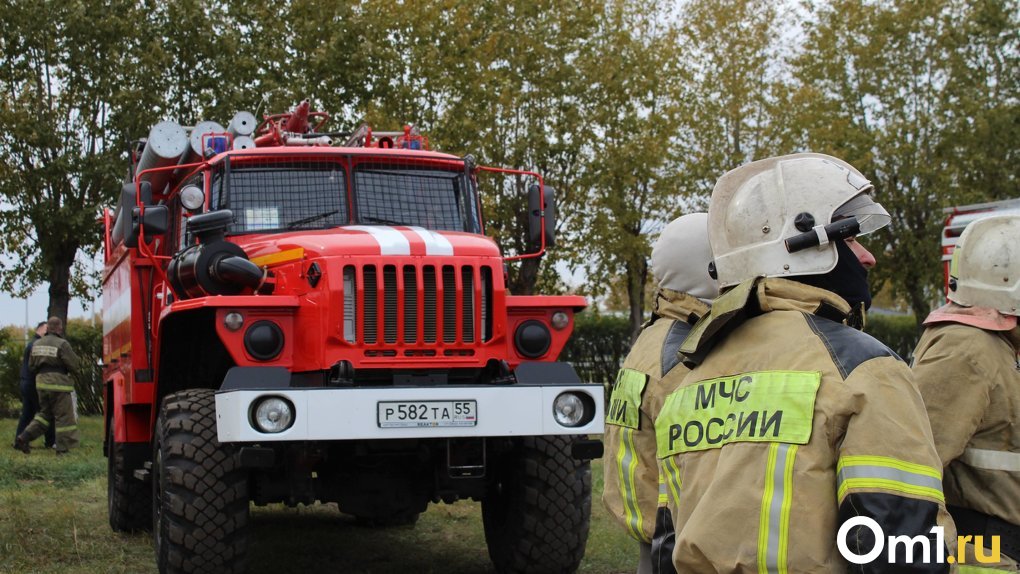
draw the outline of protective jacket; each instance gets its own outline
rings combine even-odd
[[[1012,328],[976,318],[977,314],[951,304],[931,314],[925,323],[927,327],[915,350],[914,373],[930,416],[936,449],[944,465],[944,491],[961,535],[982,535],[987,547],[991,535],[1001,535],[1001,552],[1020,561],[1020,357],[1020,329],[1012,317]],[[1017,562],[1004,560],[1002,565],[1015,572]]]
[[[941,485],[941,470],[924,407],[909,368],[886,346],[865,334],[842,324],[851,310],[847,302],[831,292],[789,280],[768,278],[742,282],[716,300],[710,314],[696,325],[680,350],[695,367],[668,397],[656,422],[657,442],[669,489],[678,493],[673,557],[677,572],[789,572],[794,573],[847,572],[850,565],[837,548],[837,532],[845,521],[858,516],[873,520],[886,536],[927,537],[934,554],[936,535],[930,532],[940,520],[949,525]],[[948,572],[948,564],[908,564],[901,545],[891,566],[884,551],[868,564],[853,565],[852,572]],[[844,536],[848,550],[861,557],[876,545],[874,530],[853,525]],[[663,384],[677,383],[672,373]]]
[[[651,320],[643,328],[625,360],[614,384],[606,419],[604,467],[605,477],[603,501],[611,516],[619,522],[633,538],[649,544],[655,535],[655,526],[659,497],[659,474],[657,465],[654,422],[665,397],[672,389],[662,386],[662,377],[667,373],[687,373],[687,368],[682,365],[677,351],[681,343],[699,318],[708,312],[708,306],[693,296],[666,289],[659,289]]]
[[[48,333],[34,343],[30,360],[30,368],[36,375],[36,386],[39,391],[64,392],[74,392],[74,384],[68,372],[78,370],[79,360],[68,341],[59,335]]]

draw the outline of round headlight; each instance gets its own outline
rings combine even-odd
[[[282,329],[275,323],[265,320],[254,322],[246,331],[244,337],[245,348],[251,356],[258,360],[270,360],[279,355],[283,348],[284,342],[284,335]]]
[[[237,331],[243,326],[244,320],[243,315],[238,312],[228,312],[224,318],[224,324],[226,328],[232,331]]]
[[[529,358],[537,358],[543,356],[548,351],[551,344],[551,333],[544,323],[536,320],[529,320],[522,323],[517,329],[515,333],[515,345],[519,353],[523,356]]]
[[[553,404],[553,411],[555,420],[561,425],[569,427],[580,426],[586,417],[586,406],[584,401],[577,395],[572,392],[563,393],[556,397]]]
[[[570,319],[567,313],[562,311],[558,311],[552,314],[551,323],[552,327],[558,330],[561,330],[567,327]]]
[[[253,418],[257,430],[266,433],[278,433],[287,430],[292,424],[294,420],[294,410],[290,402],[285,399],[278,397],[270,397],[262,400],[258,403],[255,409]]]
[[[198,186],[190,185],[183,188],[180,193],[180,200],[182,205],[189,211],[196,211],[200,209],[204,206],[205,197],[203,191]]]

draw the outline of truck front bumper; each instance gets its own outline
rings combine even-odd
[[[244,368],[244,372],[233,372],[216,395],[216,412],[219,442],[261,443],[283,441],[307,441],[518,436],[602,434],[604,427],[604,401],[602,385],[581,383],[570,368],[572,376],[564,376],[562,382],[551,381],[548,376],[527,376],[524,383],[504,385],[462,385],[378,387],[294,387],[279,382],[284,378],[289,381],[286,371],[267,378]],[[427,423],[416,426],[387,427],[382,420],[380,402],[385,405],[415,403],[433,405],[444,401],[461,403],[475,401],[474,423],[469,426],[445,426]],[[293,406],[293,425],[279,433],[261,433],[254,420],[254,411],[259,403],[269,397],[283,398]],[[579,426],[566,426],[559,423],[554,415],[554,402],[562,393],[571,393],[581,398],[587,412]],[[226,384],[243,375],[265,381],[276,380],[275,384]],[[542,374],[565,374],[562,368]]]

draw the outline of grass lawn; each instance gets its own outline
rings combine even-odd
[[[102,453],[102,419],[96,416],[81,419],[82,447],[59,459],[41,447],[41,438],[30,456],[11,449],[16,420],[0,418],[0,436],[6,444],[0,444],[0,573],[156,573],[150,534],[123,535],[112,532],[107,523],[106,460]],[[355,525],[353,518],[339,513],[333,504],[292,509],[277,505],[253,509],[253,536],[249,573],[323,572],[372,573],[404,572],[458,574],[493,572],[485,547],[479,503],[464,501],[451,505],[431,505],[415,527],[372,529]],[[637,544],[611,523],[601,503],[602,465],[596,462],[593,466],[592,523],[586,553],[580,572],[605,574],[635,571]]]

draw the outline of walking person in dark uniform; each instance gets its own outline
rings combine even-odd
[[[56,435],[56,450],[58,455],[66,454],[70,448],[77,446],[79,441],[73,395],[74,385],[69,373],[78,369],[79,360],[69,344],[63,337],[63,321],[58,317],[51,317],[47,322],[47,333],[34,343],[30,358],[30,370],[35,374],[40,406],[40,410],[26,429],[16,437],[15,447],[27,454],[31,451],[30,442],[42,434],[49,428],[54,428]]]
[[[21,434],[26,428],[39,410],[39,400],[36,388],[35,377],[29,367],[30,354],[35,341],[39,340],[46,332],[45,328],[47,323],[44,321],[37,324],[34,338],[28,343],[24,352],[22,365],[20,373],[20,389],[22,401],[22,409],[16,432],[16,436]],[[45,446],[50,449],[55,443],[55,433],[52,427],[46,429],[45,438]]]

